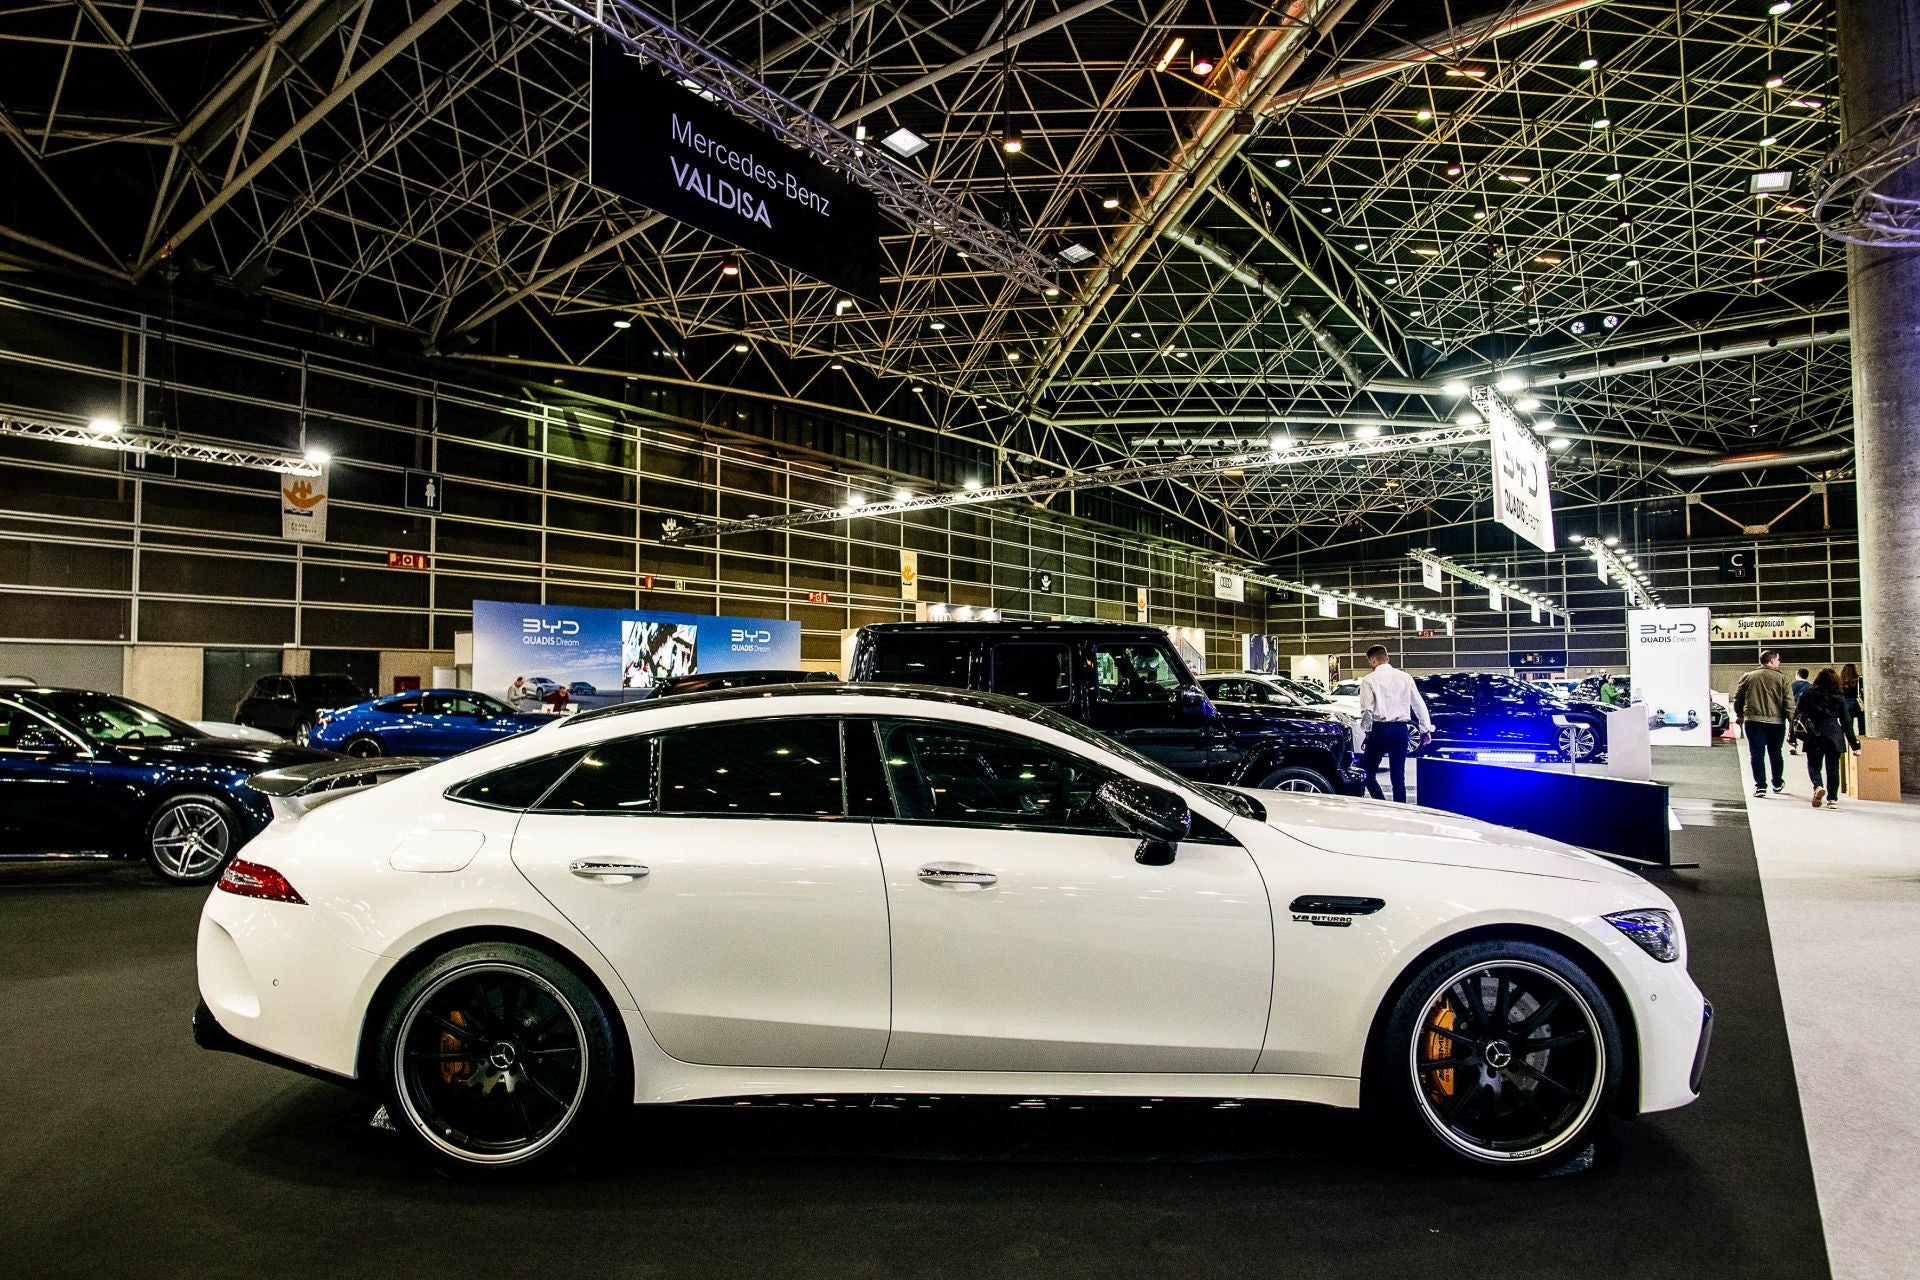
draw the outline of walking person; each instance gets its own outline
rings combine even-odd
[[[1804,727],[1808,771],[1815,788],[1811,802],[1815,808],[1838,809],[1839,763],[1842,750],[1849,749],[1857,755],[1860,747],[1853,730],[1849,705],[1842,691],[1841,677],[1829,666],[1821,670],[1809,689],[1796,702],[1795,717]]]
[[[1746,737],[1756,798],[1768,794],[1768,770],[1770,765],[1772,792],[1784,793],[1784,760],[1783,751],[1787,721],[1792,711],[1791,682],[1780,668],[1780,651],[1768,649],[1762,652],[1760,666],[1742,677],[1732,694],[1733,712]]]
[[[1429,712],[1413,679],[1390,663],[1388,649],[1376,644],[1365,653],[1371,672],[1358,682],[1363,738],[1362,768],[1369,797],[1385,800],[1375,774],[1384,756],[1388,764],[1394,802],[1406,803],[1405,766],[1412,724],[1418,723],[1422,747],[1432,740],[1432,724]]]
[[[1849,663],[1843,665],[1838,674],[1839,691],[1847,706],[1848,726],[1860,735],[1865,735],[1867,731],[1864,704],[1864,682],[1855,664]]]
[[[1800,668],[1790,687],[1793,705],[1797,708],[1802,697],[1811,686],[1808,668]],[[1796,731],[1796,722],[1790,719],[1788,727],[1788,749],[1790,754],[1798,754],[1798,744],[1799,736]]]

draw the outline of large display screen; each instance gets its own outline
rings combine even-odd
[[[476,688],[520,706],[549,702],[555,689],[567,689],[569,703],[588,706],[646,695],[661,680],[703,672],[756,669],[799,670],[800,623],[784,620],[474,601],[473,675]]]

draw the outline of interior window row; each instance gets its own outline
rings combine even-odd
[[[1005,825],[1112,833],[1120,830],[1094,795],[1113,774],[1080,757],[1015,736],[946,723],[821,717],[730,721],[625,738],[525,761],[467,781],[447,793],[455,800],[544,813],[692,815],[749,817],[892,818],[970,825]]]

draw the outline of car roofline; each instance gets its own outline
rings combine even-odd
[[[869,697],[937,702],[942,704],[1010,714],[1025,719],[1039,719],[1035,713],[1047,710],[1036,704],[1003,695],[940,686],[887,683],[810,681],[803,683],[750,686],[732,689],[710,690],[637,700],[575,713],[564,719],[563,725],[579,725],[628,715],[642,715],[658,709],[775,698],[807,697],[828,698]]]

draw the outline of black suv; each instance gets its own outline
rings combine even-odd
[[[366,700],[370,696],[345,674],[273,675],[261,677],[236,707],[233,722],[290,738],[301,745],[306,745],[318,712],[355,704]]]
[[[1611,710],[1596,703],[1566,702],[1550,691],[1509,676],[1459,673],[1416,677],[1416,682],[1433,720],[1435,753],[1473,756],[1508,755],[1587,762],[1604,760],[1607,746],[1607,718]]]
[[[1255,706],[1218,707],[1209,700],[1165,632],[1155,627],[1093,622],[1071,623],[893,623],[868,625],[857,634],[849,680],[932,685],[1006,694],[1050,707],[1194,780],[1267,789],[1356,793],[1361,785],[1346,727],[1330,715],[1301,709]]]

